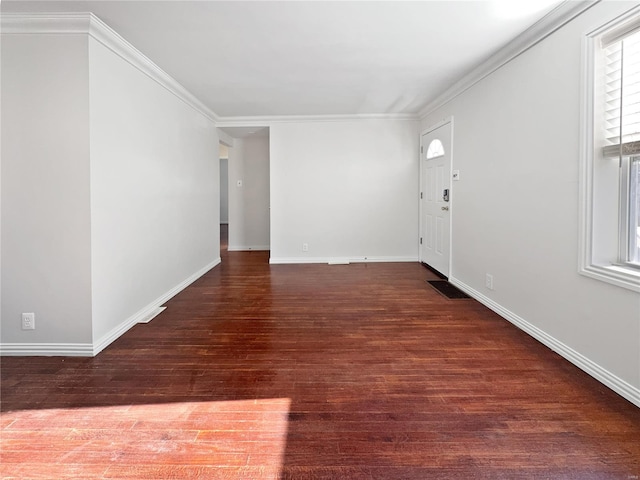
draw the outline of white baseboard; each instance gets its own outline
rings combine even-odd
[[[235,245],[229,245],[227,249],[229,251],[268,251],[270,250],[270,246],[266,245],[251,245],[247,246],[239,245],[241,246]]]
[[[418,257],[386,256],[378,256],[376,257],[271,257],[269,261],[270,264],[325,264],[336,265],[354,263],[384,263],[407,262],[418,262]]]
[[[95,356],[137,323],[146,323],[162,311],[161,306],[167,301],[217,265],[221,263],[222,259],[218,258],[195,273],[176,286],[118,325],[93,344],[53,344],[39,343],[35,344],[19,343],[0,344],[0,355],[15,356],[83,356],[88,357]]]
[[[596,379],[635,405],[640,407],[640,390],[607,370],[552,336],[497,303],[471,287],[452,277],[448,281],[516,326]]]
[[[22,343],[11,343],[0,345],[0,355],[5,356],[72,356],[89,357],[93,356],[93,345],[89,343],[73,343],[69,344],[63,343],[40,343],[36,344]]]

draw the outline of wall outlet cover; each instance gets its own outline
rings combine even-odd
[[[22,313],[22,330],[35,330],[35,314],[33,313]]]

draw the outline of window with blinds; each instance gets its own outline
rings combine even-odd
[[[605,66],[605,110],[604,114],[605,134],[605,140],[604,153],[605,157],[614,157],[640,154],[640,30],[619,38],[603,39]]]
[[[581,136],[584,143],[580,166],[580,239],[579,272],[586,276],[635,291],[640,293],[640,2],[617,17],[607,20],[585,35],[583,45],[583,120]]]
[[[640,161],[640,26],[634,23],[629,26],[602,38],[602,45],[604,57],[604,118],[605,142],[603,153],[606,158],[616,157],[620,159],[620,247],[619,262],[635,265],[640,265],[640,184],[640,177],[638,173]]]

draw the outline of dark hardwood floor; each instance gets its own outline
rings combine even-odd
[[[148,324],[137,325],[95,358],[1,358],[0,470],[2,478],[159,479],[639,479],[640,475],[640,410],[475,301],[445,299],[425,282],[436,276],[418,264],[290,265],[268,266],[268,252],[223,252],[223,263],[167,303],[168,309]]]

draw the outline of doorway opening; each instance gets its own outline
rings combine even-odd
[[[220,143],[219,148],[220,180],[220,247],[221,253],[227,251],[228,247],[228,234],[229,212],[229,193],[228,172],[229,148],[227,145]]]
[[[270,251],[270,131],[268,127],[218,127],[220,141],[224,144],[227,155],[226,163],[221,157],[220,167],[221,183],[226,172],[227,200],[225,213],[223,210],[225,200],[221,197],[221,228],[221,250],[224,241],[228,252],[239,251]],[[221,184],[221,195],[224,188]],[[226,232],[226,238],[222,237]]]

